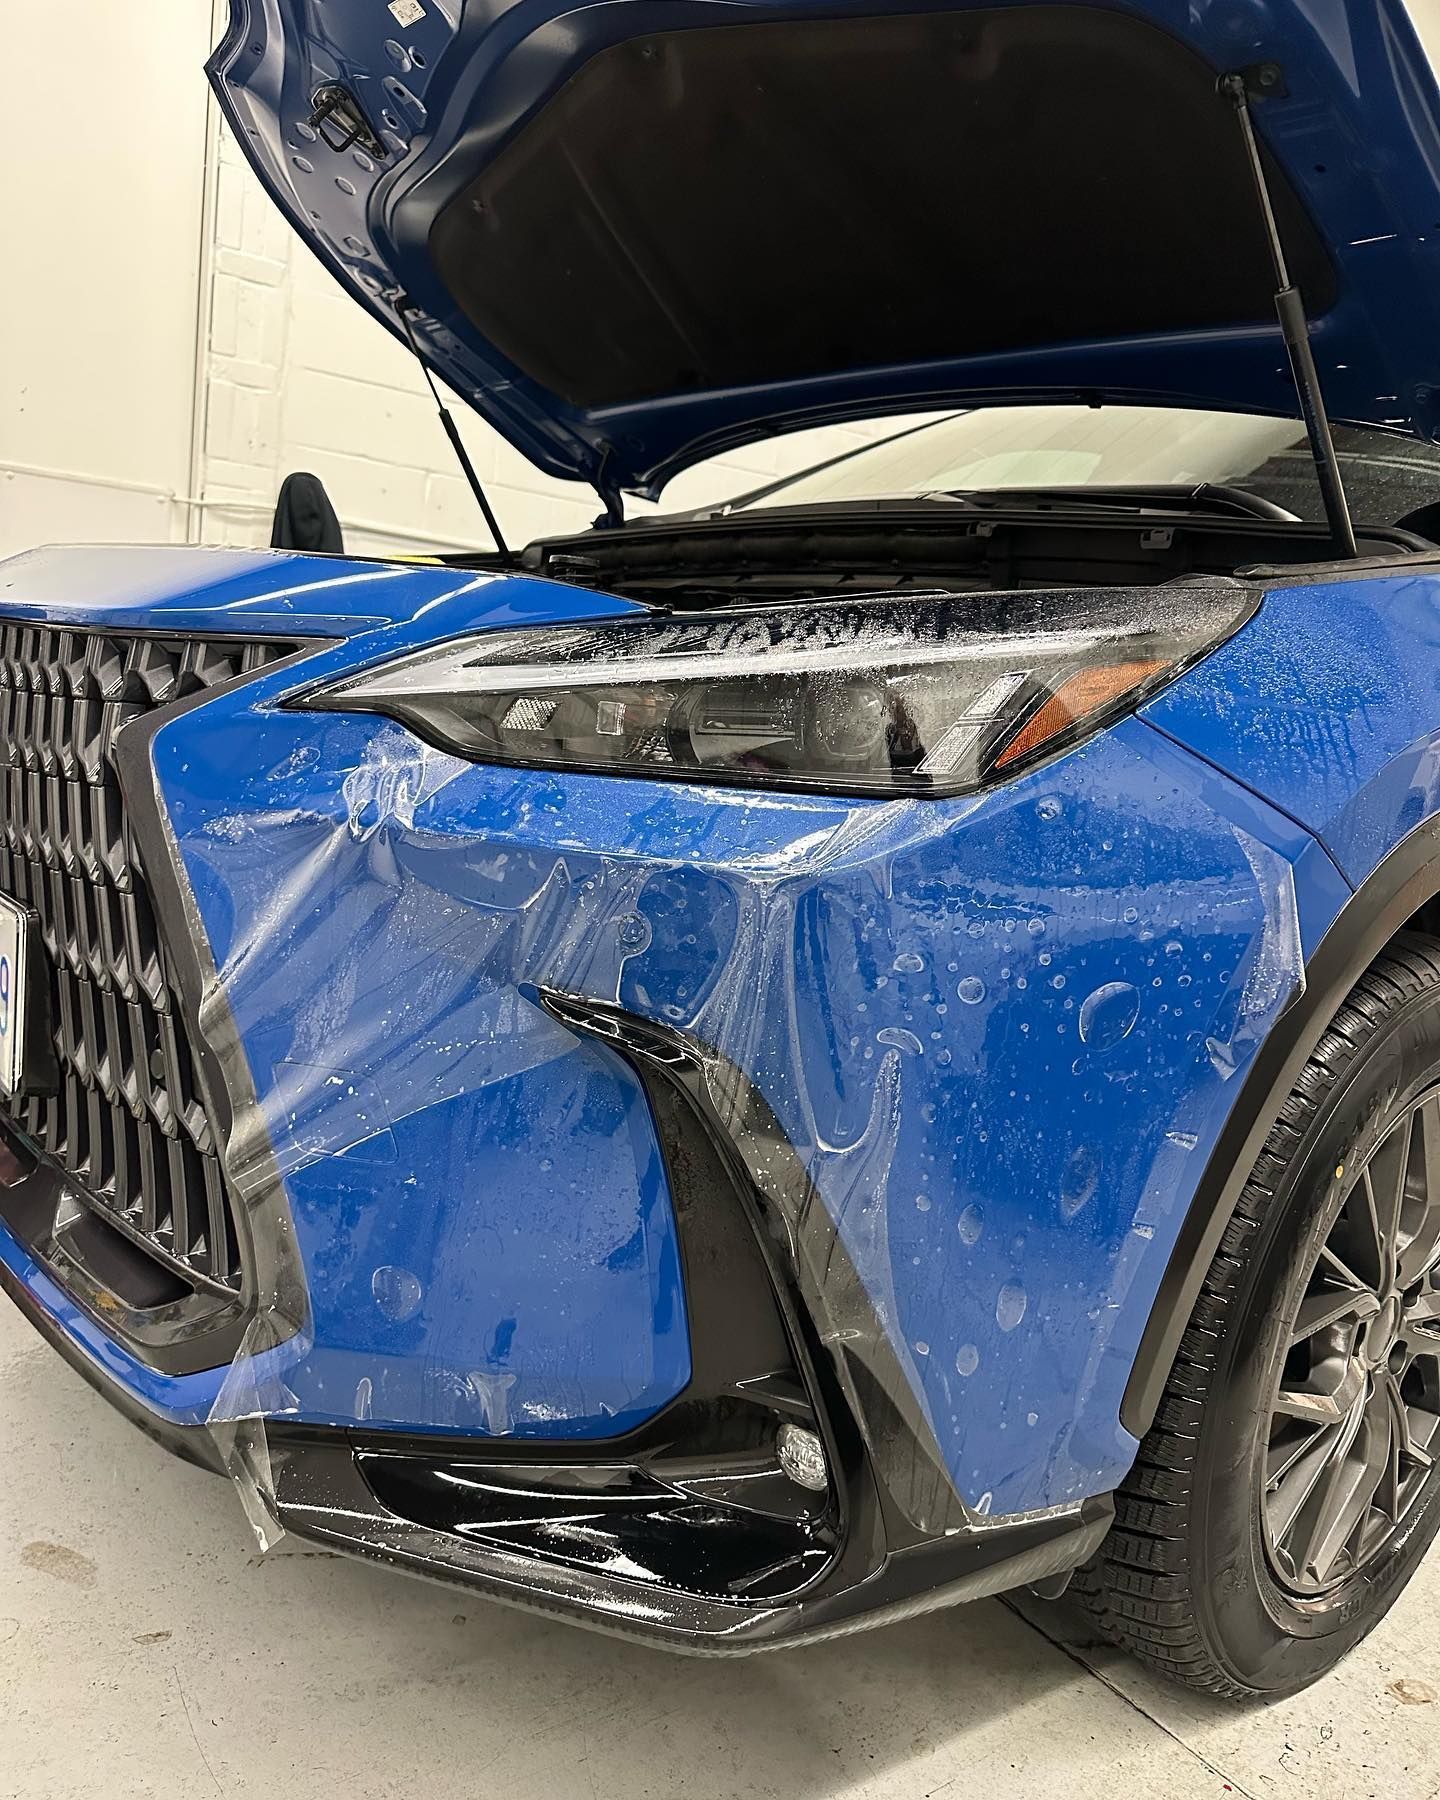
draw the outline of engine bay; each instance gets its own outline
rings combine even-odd
[[[1325,525],[1237,512],[1212,515],[1164,508],[920,501],[783,509],[638,522],[535,542],[518,555],[521,570],[669,610],[783,604],[821,597],[943,591],[961,593],[1039,588],[1157,586],[1172,582],[1326,564],[1335,552]],[[1359,525],[1356,544],[1362,559],[1440,555],[1429,540],[1397,527]]]

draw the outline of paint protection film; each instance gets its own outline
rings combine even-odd
[[[253,1271],[253,1318],[210,1409],[209,1426],[266,1542],[275,1534],[274,1427],[349,1427],[559,1450],[622,1435],[685,1391],[691,1364],[682,1263],[667,1164],[643,1081],[646,1056],[679,1054],[768,1231],[773,1265],[792,1277],[882,1485],[918,1531],[1069,1507],[1116,1484],[1135,1453],[1118,1411],[1134,1352],[1191,1193],[1250,1057],[1302,980],[1302,947],[1339,903],[1304,833],[1134,719],[983,795],[879,801],[478,765],[430,746],[385,717],[277,710],[278,677],[162,729],[152,759],[195,943],[208,965],[196,1027],[221,1091],[226,1176]]]

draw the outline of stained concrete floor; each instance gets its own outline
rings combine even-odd
[[[116,1417],[6,1306],[0,1304],[0,1795],[5,1800],[174,1800],[303,1794],[318,1800],[514,1800],[762,1797],[1005,1800],[1010,1796],[1276,1796],[1434,1800],[1440,1789],[1440,1551],[1383,1627],[1329,1681],[1274,1709],[1236,1709],[1169,1689],[1117,1654],[1090,1649],[1064,1610],[987,1602],[826,1646],[720,1665],[678,1659],[484,1604],[467,1596],[287,1545],[260,1559],[229,1485],[173,1461]]]

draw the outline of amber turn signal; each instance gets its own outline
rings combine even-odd
[[[1161,661],[1129,661],[1086,669],[1070,677],[1032,716],[991,765],[997,771],[1032,753],[1051,740],[1121,697],[1170,666]]]

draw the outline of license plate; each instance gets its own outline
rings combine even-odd
[[[26,1010],[26,968],[30,938],[30,916],[26,910],[0,895],[0,1093],[12,1097],[22,1084]]]

